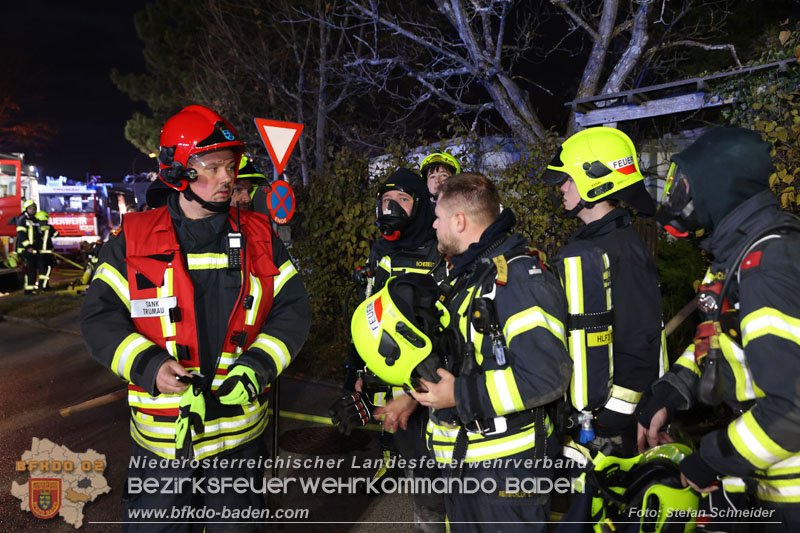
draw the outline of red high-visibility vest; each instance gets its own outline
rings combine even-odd
[[[146,301],[158,316],[137,316],[132,320],[140,333],[175,357],[188,370],[199,370],[200,366],[194,300],[194,288],[188,272],[186,256],[182,255],[167,206],[152,210],[126,214],[123,220],[123,227],[126,240],[126,259],[132,314],[134,307],[143,308]],[[234,358],[244,351],[255,339],[266,320],[273,302],[274,276],[279,274],[272,257],[272,229],[267,216],[249,211],[240,211],[241,232],[244,237],[243,277],[239,295],[229,320],[222,351]],[[147,414],[165,416],[178,416],[178,408],[146,408],[139,406],[140,411]],[[221,368],[217,365],[215,378],[217,382],[227,374],[227,367]],[[130,383],[128,391],[148,394],[142,389]],[[230,223],[235,232],[239,228],[231,216]]]

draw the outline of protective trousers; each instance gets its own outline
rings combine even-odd
[[[49,289],[50,281],[50,277],[52,272],[52,268],[55,262],[52,253],[40,253],[37,260],[38,280],[38,288],[45,290]]]
[[[465,482],[463,491],[459,491],[456,483],[445,496],[447,518],[451,532],[506,532],[510,531],[529,532],[547,532],[555,472],[552,460],[538,463],[532,449],[524,452],[483,463],[466,464],[461,472],[461,480]],[[557,440],[551,436],[548,440],[548,449],[557,449]],[[449,477],[451,469],[445,468],[442,473],[445,478]],[[476,485],[479,489],[473,492],[471,485]],[[526,462],[534,467],[525,467]]]
[[[25,291],[30,291],[38,289],[37,280],[37,255],[35,252],[21,251],[19,254],[22,264],[22,268],[24,288]]]

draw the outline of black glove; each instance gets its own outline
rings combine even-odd
[[[598,428],[597,435],[604,436],[603,431],[618,432],[629,427],[635,428],[636,420],[633,414],[624,414],[609,409],[605,407],[602,407],[595,412],[595,422]]]
[[[668,383],[664,382],[658,382],[645,390],[637,406],[636,415],[637,420],[644,428],[649,428],[652,417],[662,408],[667,408],[667,425],[672,420],[675,410],[685,402],[681,394],[672,386]]]
[[[705,488],[715,484],[719,484],[717,478],[718,474],[701,456],[699,452],[695,452],[682,460],[680,464],[681,473],[688,479],[694,483],[700,488]]]
[[[333,423],[338,425],[339,432],[349,436],[354,428],[360,427],[366,425],[370,420],[375,407],[369,400],[366,394],[357,392],[353,392],[338,399],[330,408],[328,413]]]

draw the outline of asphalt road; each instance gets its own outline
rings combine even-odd
[[[104,474],[112,490],[85,505],[82,531],[120,531],[123,514],[121,498],[130,451],[128,409],[124,400],[62,418],[57,410],[122,388],[123,383],[88,355],[78,328],[75,310],[45,322],[0,317],[0,466],[0,531],[74,531],[73,527],[59,517],[44,521],[20,509],[20,501],[10,494],[12,480],[24,485],[28,478],[27,472],[15,472],[15,463],[30,446],[33,438],[48,439],[77,453],[92,449],[106,456],[107,468]],[[292,522],[282,521],[262,525],[264,530],[286,530],[293,529],[335,531],[411,531],[413,518],[411,496],[404,494],[373,496],[358,494],[324,494],[322,490],[302,490],[298,483],[289,484],[289,492],[269,501],[273,508],[309,509],[308,518]],[[337,468],[282,470],[279,476],[312,478],[364,476],[372,471],[352,468],[377,457],[376,431],[361,431],[348,440],[323,424],[281,417],[279,425],[281,457],[339,459]],[[281,378],[281,410],[321,417],[339,393],[339,385],[288,375]],[[265,439],[272,433],[268,427]]]

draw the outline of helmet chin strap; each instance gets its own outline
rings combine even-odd
[[[223,202],[208,202],[202,199],[191,189],[191,184],[184,189],[183,194],[186,199],[190,201],[197,201],[203,208],[216,213],[222,213],[226,212],[230,209],[231,199]]]
[[[566,212],[567,217],[571,218],[575,218],[582,209],[591,209],[595,206],[595,202],[587,202],[581,198],[574,208],[571,209]]]

